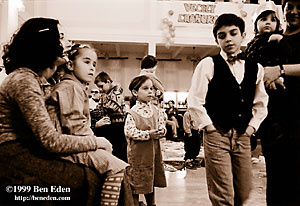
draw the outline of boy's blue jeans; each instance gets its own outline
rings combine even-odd
[[[250,137],[246,134],[238,134],[235,129],[232,129],[227,132],[219,131],[205,132],[204,137],[205,166],[206,172],[209,197],[214,206],[241,206],[248,198],[252,187],[251,183],[252,173],[251,152]]]

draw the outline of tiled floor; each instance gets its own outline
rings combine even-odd
[[[208,197],[205,172],[205,168],[200,168],[196,170],[185,170],[172,172],[166,171],[167,180],[168,184],[167,188],[156,188],[156,201],[158,206],[209,206],[211,205]],[[265,206],[266,178],[265,172],[265,168],[263,158],[260,159],[263,161],[259,161],[253,165],[253,189],[251,193],[250,197],[245,206]],[[175,144],[163,143],[164,153],[166,153],[166,147],[170,151],[175,151],[174,154],[182,154],[181,148],[182,144],[180,143],[176,145]],[[171,159],[176,159],[173,154],[164,154],[164,156],[168,156]]]

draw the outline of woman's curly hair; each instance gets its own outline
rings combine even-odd
[[[63,55],[63,48],[60,41],[60,36],[58,28],[59,21],[55,19],[38,17],[40,18],[32,18],[26,21],[20,28],[12,37],[10,42],[2,47],[4,53],[2,57],[6,72],[8,74],[21,67],[25,67],[37,72],[41,71],[47,68],[52,66],[57,58]]]

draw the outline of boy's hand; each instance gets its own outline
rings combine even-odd
[[[96,128],[106,125],[111,124],[110,118],[108,117],[104,117],[102,118],[98,121],[96,122],[95,126]]]
[[[111,153],[112,153],[113,150],[112,145],[105,137],[96,137],[96,141],[98,146],[98,149],[103,149]]]
[[[248,126],[245,132],[248,137],[249,135],[249,137],[253,134],[255,133],[255,128],[253,126],[249,125]]]
[[[277,41],[279,44],[280,40],[284,37],[282,35],[278,34],[272,34],[269,38],[268,42],[275,41]]]

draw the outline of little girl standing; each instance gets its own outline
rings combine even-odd
[[[153,105],[151,102],[153,95],[153,84],[151,80],[148,76],[142,75],[134,78],[129,85],[129,89],[136,100],[136,104],[129,110],[125,122],[125,133],[128,144],[127,153],[129,166],[128,170],[129,180],[132,187],[133,197],[135,206],[139,206],[139,194],[144,194],[148,206],[155,205],[155,200],[154,187],[166,187],[166,179],[163,166],[162,157],[159,138],[163,137],[166,132],[164,121],[164,116],[163,112]]]

